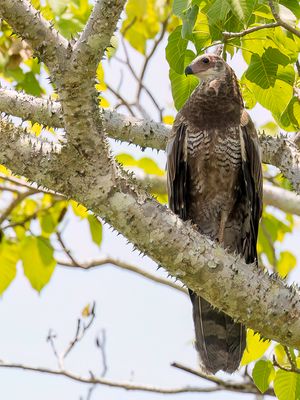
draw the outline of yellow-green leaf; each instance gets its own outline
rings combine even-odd
[[[83,219],[88,217],[88,210],[84,206],[80,204],[75,201],[71,200],[70,203],[72,207],[73,211],[76,216],[78,216]]]
[[[263,341],[260,336],[259,334],[255,334],[253,330],[249,329],[247,331],[247,339],[246,348],[243,355],[241,362],[241,365],[245,365],[262,357],[270,345],[270,341],[268,340]]]
[[[278,400],[300,400],[300,375],[293,372],[289,372],[279,369],[276,374],[274,381],[274,390]]]
[[[56,262],[53,256],[54,251],[49,239],[41,237],[26,236],[22,243],[21,252],[21,259],[23,263],[24,274],[28,279],[30,283],[33,288],[40,292],[41,290],[49,281],[55,268]]]
[[[291,252],[287,251],[282,251],[280,254],[279,259],[277,263],[277,271],[279,275],[283,278],[285,278],[289,273],[292,269],[294,269],[297,263],[297,259],[296,258]]]
[[[102,225],[100,221],[94,216],[92,215],[88,215],[88,220],[90,228],[91,236],[94,243],[99,246],[101,244],[102,238]]]
[[[275,374],[275,371],[272,362],[268,360],[259,360],[255,365],[252,372],[252,377],[255,383],[259,390],[263,393],[268,389],[270,384],[274,378]]]
[[[4,292],[14,279],[16,275],[16,265],[18,260],[20,256],[19,252],[19,248],[16,244],[4,241],[0,245],[0,296]]]
[[[144,157],[139,160],[138,159],[137,166],[142,169],[143,169],[146,174],[150,174],[159,176],[163,176],[165,173],[165,171],[159,168],[155,161],[150,158],[146,157]]]
[[[137,162],[134,157],[129,154],[125,153],[121,153],[117,155],[116,156],[116,161],[123,165],[124,167],[135,166],[137,165]]]

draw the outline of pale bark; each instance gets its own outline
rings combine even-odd
[[[66,133],[66,144],[63,148],[49,153],[47,144],[37,151],[30,143],[26,134],[5,122],[1,123],[0,152],[0,162],[10,168],[13,172],[24,176],[40,185],[59,192],[78,201],[98,215],[124,235],[143,252],[165,267],[169,273],[176,277],[215,306],[267,337],[293,347],[300,348],[300,296],[297,289],[287,287],[281,280],[263,273],[255,265],[247,265],[238,256],[229,254],[222,248],[198,233],[189,222],[184,222],[170,211],[155,201],[129,177],[118,169],[110,155],[99,112],[93,78],[83,82],[80,78],[82,71],[78,64],[78,77],[74,72],[74,64],[70,64],[67,57],[65,65],[54,71],[54,78],[57,84],[63,111],[63,122]],[[279,167],[299,192],[300,184],[299,173],[300,155],[294,143],[286,139],[260,136],[263,153],[263,160]],[[164,148],[167,136],[167,129],[157,124],[156,144],[152,136],[149,141],[143,129],[145,125],[141,122],[140,137],[146,146],[151,142],[153,147]],[[2,13],[11,25],[16,22],[13,13],[7,11],[8,0],[0,4]],[[16,1],[9,2],[17,9]],[[20,23],[16,28],[21,29]]]
[[[170,133],[170,127],[163,124],[147,120],[139,119],[123,115],[113,111],[103,109],[96,111],[97,116],[99,112],[103,119],[103,128],[112,139],[124,141],[144,147],[148,147],[160,150],[165,150],[168,137]],[[26,119],[29,117],[35,122],[55,127],[63,127],[62,111],[59,103],[44,99],[39,99],[7,89],[0,89],[0,111]],[[275,137],[266,135],[259,135],[263,162],[278,167],[282,172],[292,183],[297,193],[300,193],[300,150],[296,142],[284,136]]]

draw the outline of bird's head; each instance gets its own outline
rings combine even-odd
[[[185,72],[186,76],[191,74],[196,76],[202,80],[211,80],[221,78],[225,76],[227,69],[228,65],[226,63],[221,57],[214,54],[205,54],[197,57],[193,60],[191,64],[186,67]]]

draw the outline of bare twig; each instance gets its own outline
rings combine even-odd
[[[77,261],[69,263],[61,260],[57,260],[58,265],[69,268],[72,267],[84,269],[86,270],[98,267],[101,267],[109,264],[118,268],[124,269],[135,273],[148,279],[161,284],[168,286],[186,294],[188,290],[171,281],[145,271],[135,266],[110,257],[107,257],[100,260],[95,260],[88,263],[80,264]]]
[[[82,319],[78,319],[77,322],[77,326],[75,335],[73,339],[65,350],[60,356],[62,363],[65,359],[74,348],[76,344],[82,340],[86,333],[93,323],[96,315],[95,314],[95,302],[93,302],[90,309],[89,316],[89,320],[87,324],[84,323]]]
[[[57,239],[61,246],[64,252],[70,260],[73,266],[76,267],[82,268],[81,266],[76,260],[73,256],[71,251],[67,248],[60,232],[58,231],[57,230],[56,235]]]
[[[224,390],[233,391],[244,393],[257,393],[257,390],[255,391],[249,387],[249,390],[242,385],[239,391],[237,385],[235,389],[227,388],[219,386],[211,387],[185,386],[174,388],[164,388],[139,384],[135,384],[131,382],[124,382],[114,381],[102,378],[98,378],[94,376],[86,377],[80,376],[65,370],[55,370],[43,367],[35,367],[17,363],[11,363],[0,361],[0,368],[9,368],[25,370],[29,371],[49,374],[59,376],[63,376],[72,380],[83,383],[113,387],[133,391],[140,391],[156,393],[167,394],[194,393],[211,393]]]
[[[132,105],[127,102],[122,95],[111,86],[107,83],[106,85],[108,90],[118,99],[119,99],[123,106],[127,107],[126,108],[133,117],[135,117],[135,115],[132,109]]]
[[[170,365],[193,375],[206,380],[215,384],[219,387],[223,388],[223,390],[227,390],[235,392],[240,392],[258,394],[260,393],[253,381],[246,381],[241,383],[237,383],[232,381],[225,381],[221,379],[211,375],[207,375],[199,371],[186,366],[175,362]],[[273,389],[268,389],[265,393],[271,396],[275,396]]]
[[[225,39],[229,40],[228,39],[246,36],[247,35],[260,30],[273,28],[281,25],[280,24],[279,22],[273,22],[275,23],[270,23],[262,25],[255,26],[244,30],[239,32],[227,32],[225,31],[222,33],[224,38]]]
[[[56,347],[55,343],[56,335],[52,330],[53,329],[50,329],[46,339],[47,342],[49,342],[54,355],[58,362],[59,363],[60,358],[57,350]]]
[[[157,48],[163,39],[166,31],[170,16],[169,14],[165,20],[164,20],[162,24],[162,28],[160,34],[156,40],[155,40],[152,48],[148,55],[146,55],[139,79],[140,84],[137,91],[136,98],[139,100],[141,92],[143,87],[142,83],[148,66],[148,64],[155,52]]]
[[[101,378],[102,378],[106,375],[108,368],[107,364],[106,349],[106,333],[105,329],[102,329],[101,332],[101,337],[98,336],[96,339],[96,345],[99,349],[101,353],[102,363],[102,369]]]

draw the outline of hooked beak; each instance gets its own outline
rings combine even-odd
[[[192,70],[191,66],[187,66],[185,69],[185,74],[186,76],[192,74],[193,74],[193,70]]]

